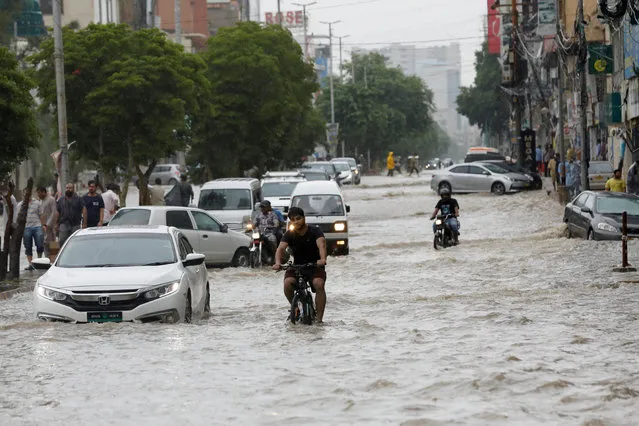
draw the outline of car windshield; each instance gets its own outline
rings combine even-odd
[[[348,165],[348,163],[333,163],[338,172],[348,172],[351,170],[351,166]]]
[[[312,163],[308,163],[304,165],[304,167],[318,170],[322,170],[331,175],[334,173],[334,166],[331,164],[321,163],[323,164]]]
[[[589,164],[589,168],[588,170],[589,174],[608,174],[612,175],[613,174],[613,170],[612,165],[611,167],[609,163],[604,163],[592,162]]]
[[[303,209],[306,216],[344,216],[344,207],[340,196],[334,195],[302,195],[293,197],[291,204],[292,207],[299,207]]]
[[[484,167],[485,167],[492,172],[501,174],[508,173],[510,172],[508,170],[497,165],[488,163],[483,163]]]
[[[124,210],[119,210],[109,223],[109,226],[118,225],[145,225],[149,224],[150,210],[146,209],[126,209]]]
[[[126,267],[175,263],[177,261],[173,244],[169,234],[129,233],[114,233],[101,235],[83,235],[70,238],[58,257],[56,267],[67,268],[108,267]]]
[[[598,197],[596,207],[597,211],[602,214],[620,214],[626,211],[628,215],[639,215],[639,198],[613,197]]]
[[[330,179],[326,173],[322,172],[313,172],[305,171],[303,172],[305,177],[308,181],[319,180],[330,180]]]
[[[264,183],[262,187],[262,195],[264,198],[271,197],[289,197],[299,182],[273,182],[269,183]]]
[[[252,209],[250,191],[247,189],[203,189],[200,194],[198,207],[205,210],[243,210]]]

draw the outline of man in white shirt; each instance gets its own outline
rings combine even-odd
[[[119,194],[120,190],[118,184],[107,184],[107,191],[102,194],[102,196],[104,203],[104,207],[103,226],[107,225],[120,207],[119,205],[120,201],[119,198]]]

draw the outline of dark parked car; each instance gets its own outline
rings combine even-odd
[[[495,164],[512,172],[525,174],[529,176],[533,179],[533,185],[528,189],[542,189],[543,183],[541,176],[538,172],[532,172],[527,169],[519,164],[510,162],[505,160],[490,160],[481,162],[485,163],[491,163]]]
[[[628,237],[639,237],[639,197],[632,194],[613,192],[602,192],[584,191],[566,205],[564,213],[564,222],[568,225],[568,237],[581,237],[592,240],[621,240],[622,212],[627,211]]]
[[[471,152],[467,154],[464,160],[465,163],[476,162],[484,162],[490,160],[499,160],[506,161],[506,158],[502,155],[498,153],[488,151],[486,152]]]

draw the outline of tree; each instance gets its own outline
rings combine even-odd
[[[22,10],[23,0],[0,0],[0,45],[5,46],[9,46],[13,38],[14,32],[13,24],[20,16]]]
[[[372,53],[364,55],[354,55],[353,62],[344,64],[344,70],[351,74],[350,79],[334,84],[335,109],[335,117],[340,126],[340,139],[345,141],[347,149],[352,153],[370,150],[374,158],[384,158],[388,151],[401,147],[409,151],[416,150],[416,142],[429,144],[428,132],[432,127],[433,95],[421,78],[413,76],[405,76],[399,68],[389,67],[387,59],[380,54]],[[330,117],[330,93],[325,90],[317,102],[325,117]]]
[[[468,118],[470,124],[478,126],[482,131],[491,134],[498,134],[508,129],[509,107],[502,94],[500,88],[502,77],[502,71],[496,55],[489,54],[487,43],[484,43],[481,50],[475,52],[476,59],[475,64],[476,73],[473,86],[467,87],[461,87],[457,100],[457,111]]]
[[[128,25],[92,25],[80,30],[64,29],[65,69],[69,140],[78,142],[73,147],[73,156],[90,160],[104,170],[128,170],[123,194],[125,198],[131,174],[137,175],[140,189],[140,204],[150,204],[147,186],[149,177],[158,160],[186,147],[184,138],[176,137],[177,130],[184,128],[185,116],[198,114],[207,97],[198,99],[198,95],[208,87],[204,63],[200,57],[184,52],[183,47],[167,40],[166,35],[157,29],[143,29],[135,32]],[[29,59],[36,66],[35,77],[45,107],[56,107],[56,98],[52,39],[42,43],[40,51]]]
[[[240,175],[246,170],[256,167],[260,170],[299,162],[301,153],[311,153],[314,147],[313,129],[317,130],[317,117],[312,114],[312,95],[317,89],[313,65],[304,62],[301,49],[289,31],[279,26],[262,27],[255,22],[245,22],[230,28],[223,28],[209,42],[203,57],[208,67],[208,76],[211,86],[209,95],[213,104],[210,110],[200,109],[201,114],[193,118],[191,164],[205,168],[207,177]]]

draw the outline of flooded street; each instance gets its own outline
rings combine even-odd
[[[429,175],[418,178],[365,177],[361,186],[343,190],[350,206],[351,256],[328,259],[327,306],[324,325],[307,327],[286,324],[287,304],[281,289],[282,273],[231,268],[211,270],[213,317],[197,324],[52,324],[34,320],[30,293],[0,303],[0,384],[0,425],[282,425],[374,424],[437,425],[551,424],[556,425],[634,425],[639,411],[639,285],[621,281],[639,279],[610,272],[621,261],[620,243],[563,239],[562,207],[541,191],[495,197],[489,194],[457,195],[461,210],[460,246],[440,251],[433,250],[430,216],[439,197],[428,187]],[[629,262],[639,264],[639,241],[630,241]]]

